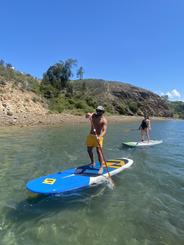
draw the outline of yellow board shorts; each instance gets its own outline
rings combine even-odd
[[[86,143],[87,147],[99,147],[96,136],[92,134],[90,134],[87,136]],[[98,140],[101,147],[103,146],[103,137],[99,137],[99,140]]]

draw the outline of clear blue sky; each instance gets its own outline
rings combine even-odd
[[[7,63],[11,63],[17,70],[26,72],[41,78],[44,72],[52,65],[60,60],[64,60],[68,58],[77,58],[78,64],[83,66],[85,71],[84,78],[99,78],[110,80],[127,82],[137,86],[145,88],[158,93],[168,93],[173,94],[173,99],[184,99],[184,0],[28,0],[0,0],[0,59],[4,59]]]

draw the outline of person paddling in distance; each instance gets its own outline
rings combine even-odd
[[[143,120],[142,121],[140,127],[139,125],[139,130],[141,130],[141,140],[143,143],[144,139],[144,135],[148,136],[147,137],[148,142],[150,141],[150,137],[149,132],[151,129],[151,123],[149,117],[150,116],[145,115]]]
[[[87,113],[86,116],[90,121],[91,123],[91,127],[89,135],[87,137],[86,141],[87,149],[91,162],[89,165],[93,167],[95,167],[95,162],[93,152],[93,148],[96,147],[98,158],[100,164],[100,168],[98,174],[102,174],[103,172],[103,162],[104,162],[102,150],[103,142],[103,137],[105,136],[107,129],[107,121],[103,114],[104,114],[105,110],[103,107],[104,106],[98,106],[96,109],[96,113]]]

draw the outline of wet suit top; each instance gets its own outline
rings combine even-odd
[[[142,120],[142,122],[140,126],[140,129],[144,129],[143,130],[147,128],[148,128],[148,122],[147,124],[146,119]]]

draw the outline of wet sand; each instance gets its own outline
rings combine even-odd
[[[85,115],[74,115],[66,113],[56,114],[46,114],[42,115],[38,114],[26,113],[28,114],[19,114],[12,116],[4,115],[0,115],[0,127],[15,126],[25,127],[26,126],[39,126],[37,125],[44,126],[50,126],[54,125],[58,126],[66,123],[84,123],[89,121],[85,118]],[[133,116],[113,115],[105,115],[109,123],[110,122],[136,121],[140,121],[144,118],[143,117],[137,116]],[[165,120],[166,118],[155,117],[154,119],[161,120]]]

